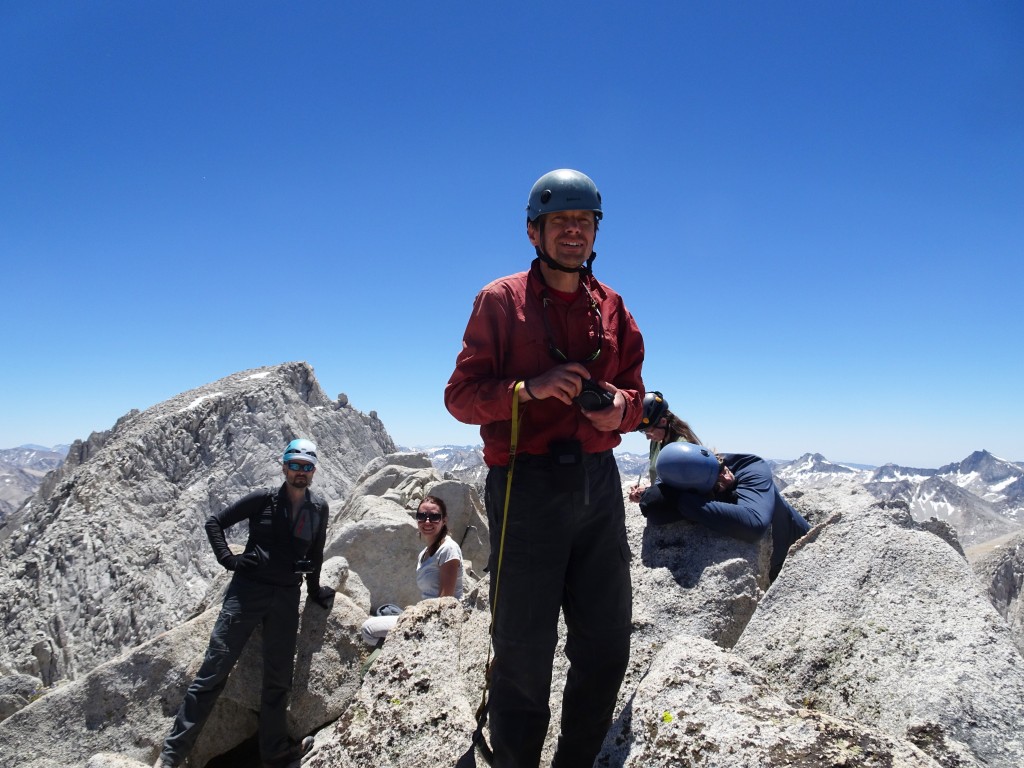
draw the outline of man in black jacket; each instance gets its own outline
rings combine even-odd
[[[218,513],[208,516],[205,528],[216,557],[233,574],[202,665],[186,694],[154,768],[171,768],[184,764],[253,629],[262,624],[263,678],[259,725],[259,746],[264,765],[272,768],[294,766],[313,743],[310,737],[295,745],[287,733],[287,711],[299,622],[298,604],[304,576],[309,598],[328,610],[333,603],[334,590],[319,584],[329,511],[327,503],[308,490],[317,466],[316,446],[306,438],[290,441],[281,459],[285,483],[279,489],[255,491]],[[250,530],[243,554],[233,554],[227,545],[224,530],[246,519]]]

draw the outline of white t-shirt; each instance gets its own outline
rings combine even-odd
[[[420,552],[417,558],[416,580],[417,586],[421,592],[422,599],[435,598],[440,595],[440,566],[452,560],[459,560],[459,565],[454,596],[458,599],[462,599],[463,589],[463,570],[462,563],[463,557],[460,547],[454,542],[450,536],[446,537],[432,557],[424,559],[427,549],[425,548]]]

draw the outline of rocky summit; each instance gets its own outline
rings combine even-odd
[[[34,514],[4,541],[6,568],[26,574],[28,558],[36,558],[35,592],[21,594],[21,623],[34,615],[39,632],[59,623],[66,633],[45,635],[46,643],[77,663],[61,684],[30,692],[34,667],[11,667],[1,682],[0,764],[32,768],[141,768],[152,764],[185,688],[199,665],[228,575],[213,561],[195,508],[225,503],[257,483],[270,483],[281,431],[240,448],[245,420],[270,408],[289,431],[311,434],[337,465],[316,478],[333,502],[322,582],[338,589],[331,611],[303,603],[290,722],[293,736],[315,735],[305,768],[425,768],[485,765],[469,748],[488,658],[489,539],[486,516],[475,486],[438,472],[424,453],[394,452],[380,423],[322,395],[307,366],[293,365],[237,375],[125,420],[91,446],[77,445],[74,464],[25,510]],[[1003,540],[971,568],[952,526],[941,520],[916,521],[906,500],[878,500],[862,485],[840,493],[808,485],[784,492],[814,527],[794,545],[778,578],[769,585],[770,537],[748,544],[687,522],[649,529],[636,504],[626,504],[634,598],[631,657],[611,728],[595,765],[599,768],[826,768],[1018,768],[1024,764],[1024,666],[1020,600],[1020,538]],[[257,630],[232,676],[187,766],[252,767],[259,705],[260,638]],[[412,511],[426,493],[446,499],[450,531],[463,547],[467,568],[464,597],[417,601],[413,565],[420,546]],[[112,561],[110,538],[121,530],[142,539],[141,515],[154,531],[146,541],[162,554],[140,561],[115,560],[117,571],[147,597],[132,604],[138,641],[86,657],[86,644],[101,645],[95,616],[123,616],[112,577],[98,579],[97,552]],[[242,397],[188,440],[176,426],[177,450],[158,462],[177,471],[157,473],[132,424],[145,417],[148,435],[169,416],[251,385],[255,374],[264,385],[249,403]],[[397,625],[374,658],[359,638],[359,626],[382,601],[405,606]],[[67,583],[89,583],[106,597],[87,622],[43,594]],[[542,764],[550,764],[560,716],[560,692],[567,675],[563,626],[553,674],[552,716]],[[190,593],[182,579],[177,598],[193,607],[175,620],[167,592],[169,558],[198,581]],[[106,529],[86,527],[95,517],[96,500],[107,502]],[[93,487],[112,472],[118,479],[101,494]],[[44,545],[54,550],[47,572],[40,571]],[[100,472],[75,475],[106,455]],[[347,445],[332,429],[342,417]],[[177,506],[161,498],[178,487]]]
[[[212,582],[223,571],[212,556],[202,523],[209,514],[258,487],[281,484],[280,453],[288,440],[301,435],[317,441],[326,459],[318,470],[315,487],[330,500],[342,498],[368,461],[395,449],[381,421],[349,407],[344,395],[333,401],[324,394],[308,364],[293,363],[241,372],[177,396],[144,411],[127,413],[109,430],[73,444],[61,469],[48,475],[34,497],[7,520],[0,532],[0,619],[5,629],[0,651],[0,674],[40,689],[70,679],[184,621],[201,609]]]

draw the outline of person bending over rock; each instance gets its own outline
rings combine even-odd
[[[779,494],[767,462],[752,454],[716,454],[697,444],[676,442],[665,446],[658,455],[656,468],[658,480],[638,497],[640,507],[649,525],[662,525],[685,520],[703,525],[715,531],[748,541],[757,541],[771,528],[773,544],[769,580],[774,581],[782,567],[790,546],[810,530],[809,523]]]

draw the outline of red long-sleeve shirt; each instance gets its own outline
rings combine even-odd
[[[641,373],[644,351],[642,335],[619,295],[592,277],[582,277],[598,306],[604,329],[600,356],[592,362],[584,362],[597,349],[600,324],[585,292],[581,288],[569,304],[550,291],[547,308],[540,297],[544,287],[539,274],[539,260],[534,260],[530,271],[513,274],[490,283],[477,294],[454,371],[445,389],[445,407],[461,422],[481,425],[485,461],[490,467],[509,464],[512,400],[515,382],[536,376],[561,363],[548,350],[551,341],[572,361],[583,362],[595,382],[605,380],[622,390],[627,404],[618,432],[598,431],[575,404],[567,405],[554,398],[519,403],[521,422],[517,453],[546,454],[551,439],[579,439],[584,452],[593,453],[613,448],[621,442],[620,433],[632,430],[640,421],[644,391]],[[544,311],[551,330],[552,339],[545,330]]]

